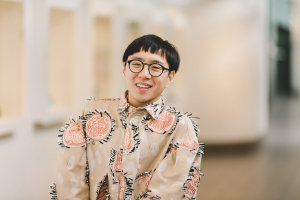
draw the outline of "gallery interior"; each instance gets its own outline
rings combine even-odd
[[[7,200],[27,199],[38,200],[50,199],[49,186],[55,179],[56,156],[58,152],[57,137],[58,131],[71,117],[79,114],[90,96],[97,98],[120,98],[126,88],[122,74],[122,56],[127,45],[136,38],[146,34],[155,34],[172,43],[177,47],[181,57],[181,64],[173,83],[163,94],[166,98],[166,105],[191,113],[198,118],[197,123],[200,130],[199,141],[206,144],[202,165],[204,175],[198,188],[198,199],[211,200],[251,200],[255,199],[272,200],[292,200],[300,199],[300,161],[299,157],[300,141],[300,0],[0,0],[0,184],[0,199]]]

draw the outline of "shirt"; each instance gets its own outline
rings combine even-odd
[[[114,200],[133,199],[196,199],[197,189],[202,173],[200,172],[201,160],[204,148],[204,143],[198,143],[197,135],[199,130],[191,114],[179,112],[174,108],[165,108],[164,99],[162,95],[159,100],[144,107],[133,107],[127,101],[128,90],[121,98],[111,99],[95,99],[91,97],[83,110],[82,114],[75,119],[73,118],[61,129],[58,138],[59,148],[56,178],[55,182],[51,187],[52,199],[63,200],[67,199],[78,200],[95,200],[110,199]]]

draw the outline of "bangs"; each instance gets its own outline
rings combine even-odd
[[[125,51],[123,57],[123,62],[126,62],[129,56],[139,52],[141,51],[148,52],[159,55],[167,60],[168,63],[171,71],[173,71],[177,72],[179,66],[180,60],[179,55],[177,51],[175,46],[171,44],[166,40],[166,41],[163,40],[159,37],[155,35],[145,35],[135,40],[130,44],[129,45]]]

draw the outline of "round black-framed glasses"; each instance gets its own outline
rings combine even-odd
[[[159,77],[165,70],[170,71],[170,69],[166,68],[161,65],[157,63],[147,64],[149,63],[143,63],[142,61],[138,60],[130,60],[125,62],[128,63],[130,71],[133,73],[141,73],[139,72],[143,71],[145,65],[148,65],[148,71],[151,76],[155,77]]]

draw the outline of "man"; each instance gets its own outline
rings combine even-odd
[[[73,120],[60,130],[59,141],[61,148],[59,155],[56,185],[52,184],[52,199],[64,200],[69,199],[77,200],[82,199],[113,199],[196,199],[197,189],[200,179],[200,166],[204,143],[198,143],[197,134],[199,130],[191,116],[171,108],[165,108],[164,99],[161,95],[164,89],[170,86],[178,69],[180,61],[178,53],[173,45],[154,35],[145,35],[133,41],[127,48],[123,56],[123,73],[128,91],[119,99],[97,99],[90,98],[90,102],[86,105],[81,116]]]

